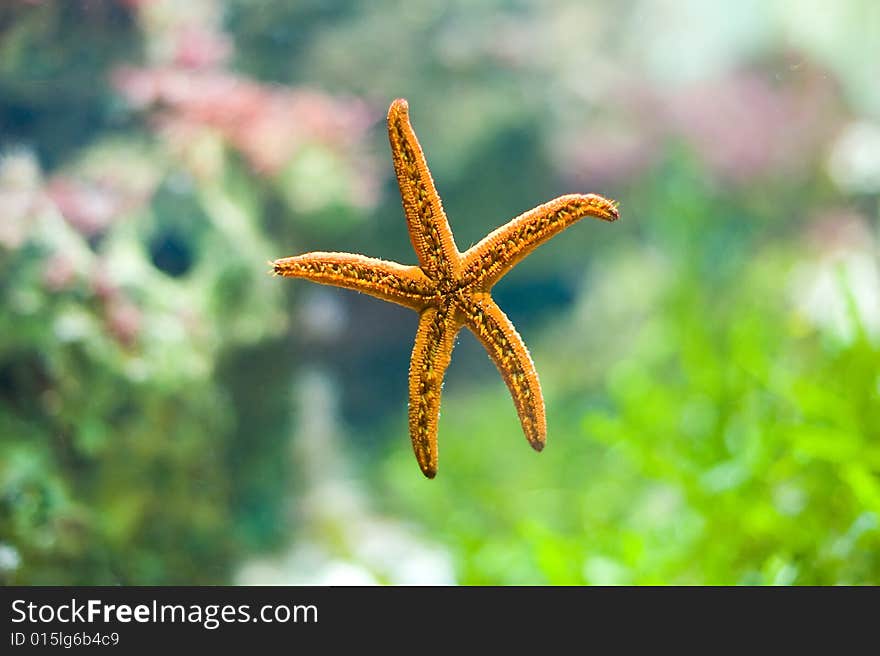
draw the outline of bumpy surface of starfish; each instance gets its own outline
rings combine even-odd
[[[451,358],[455,337],[463,326],[471,330],[487,350],[509,388],[527,440],[535,450],[542,451],[546,441],[546,418],[541,389],[533,361],[520,335],[489,294],[493,285],[537,247],[587,215],[610,222],[618,219],[617,203],[595,194],[567,194],[530,210],[497,229],[462,254],[458,250],[419,143],[409,121],[407,101],[399,99],[392,102],[388,115],[388,129],[395,171],[398,181],[411,240],[420,265],[407,266],[358,254],[315,252],[276,260],[272,265],[276,275],[308,279],[314,282],[352,289],[416,310],[420,317],[409,372],[409,425],[413,448],[422,472],[430,479],[436,475],[438,463],[437,427],[443,378]]]

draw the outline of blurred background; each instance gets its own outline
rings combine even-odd
[[[879,584],[880,571],[880,5],[872,0],[710,3],[694,0],[429,2],[282,0],[5,0],[0,9],[0,582],[6,584],[436,583],[489,584]],[[407,371],[417,317],[412,312],[356,293],[267,275],[269,260],[313,250],[339,250],[414,263],[387,144],[383,117],[395,97],[405,97],[461,248],[522,212],[565,192],[597,192],[620,201],[619,223],[582,222],[536,251],[497,286],[495,296],[529,344],[545,391],[549,446],[540,456],[528,448],[506,388],[476,339],[462,332],[443,388],[438,479],[424,480],[413,457],[407,429]]]

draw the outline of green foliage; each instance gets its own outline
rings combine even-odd
[[[252,304],[268,307],[273,290],[262,271],[254,271],[244,263],[255,255],[241,239],[232,250],[230,236],[211,223],[184,236],[201,258],[185,271],[166,272],[151,258],[150,237],[163,230],[161,192],[153,210],[142,213],[135,222],[120,221],[104,234],[93,249],[51,209],[31,216],[20,247],[0,254],[0,295],[5,310],[0,319],[0,536],[14,544],[22,565],[7,582],[49,583],[165,583],[177,581],[210,582],[223,577],[243,537],[230,534],[228,528],[239,486],[228,474],[243,463],[227,461],[234,419],[225,391],[213,378],[214,360],[230,345],[244,346],[278,327],[277,315],[265,314],[254,326]],[[4,173],[10,177],[17,167],[26,191],[30,166],[22,155],[6,160]],[[194,214],[209,220],[198,200],[178,193],[174,211],[183,212],[188,200]],[[257,456],[273,461],[270,442]],[[230,276],[248,293],[235,296]]]
[[[397,454],[388,470],[394,498],[455,546],[461,580],[468,583],[707,583],[836,584],[877,582],[880,570],[880,454],[877,444],[880,421],[880,349],[861,335],[850,343],[835,343],[808,329],[774,281],[785,278],[787,256],[770,248],[749,261],[724,288],[708,289],[692,276],[639,274],[643,298],[651,299],[641,315],[613,316],[617,295],[634,288],[619,281],[601,283],[606,298],[590,304],[590,317],[580,323],[569,318],[567,332],[539,348],[535,359],[543,373],[584,366],[590,372],[560,388],[559,383],[548,385],[549,445],[539,458],[529,451],[519,434],[506,391],[498,384],[470,399],[449,390],[441,423],[441,469],[435,485],[425,486],[404,474],[413,467],[408,454]],[[622,336],[610,341],[611,356],[589,347],[578,357],[584,334],[597,334]],[[633,277],[620,266],[602,269],[607,276]],[[609,367],[598,372],[594,359]]]

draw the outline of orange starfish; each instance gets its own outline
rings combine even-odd
[[[409,375],[409,424],[413,448],[422,472],[430,479],[436,475],[438,463],[437,429],[442,383],[458,332],[464,325],[477,336],[496,365],[512,395],[526,437],[533,448],[541,452],[547,439],[544,403],[535,367],[523,340],[490,295],[491,287],[535,248],[587,215],[611,222],[618,218],[617,203],[595,194],[574,194],[562,196],[528,211],[494,231],[464,253],[459,252],[418,141],[409,121],[407,101],[398,98],[391,104],[388,115],[390,145],[412,244],[419,260],[419,266],[407,266],[358,254],[315,252],[273,261],[274,274],[352,289],[410,308],[420,315]]]

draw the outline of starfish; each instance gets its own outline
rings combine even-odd
[[[388,115],[388,129],[393,161],[411,241],[419,262],[416,267],[350,253],[315,252],[279,259],[271,263],[275,274],[356,290],[419,312],[419,322],[409,370],[409,428],[415,456],[425,477],[432,478],[437,474],[438,460],[437,428],[443,377],[449,365],[456,335],[463,326],[471,330],[486,349],[510,391],[527,440],[534,449],[541,452],[546,442],[546,415],[540,384],[531,356],[515,327],[491,297],[491,287],[534,249],[587,215],[610,222],[618,218],[617,203],[595,194],[573,194],[561,196],[520,215],[494,231],[463,253],[459,252],[421,148],[409,120],[407,101],[398,98],[391,104]]]

